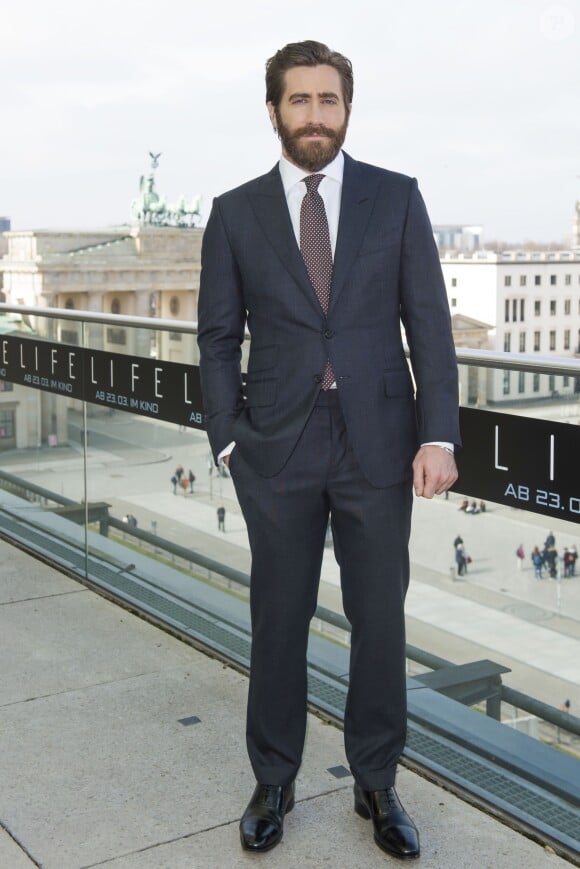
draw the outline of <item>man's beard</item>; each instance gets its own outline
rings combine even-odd
[[[305,126],[292,132],[283,122],[278,111],[276,111],[276,118],[278,134],[285,152],[294,163],[308,172],[317,172],[332,161],[338,154],[344,142],[348,125],[349,115],[346,115],[344,123],[337,131],[320,124]],[[302,136],[314,133],[326,136],[326,140],[303,140]]]

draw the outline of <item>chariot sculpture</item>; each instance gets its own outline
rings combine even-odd
[[[178,227],[183,228],[193,228],[200,215],[200,196],[194,197],[189,203],[183,195],[177,203],[167,205],[165,197],[160,197],[155,188],[155,171],[158,166],[161,153],[148,152],[152,160],[150,171],[147,175],[141,175],[139,185],[139,195],[131,204],[131,217],[133,222],[142,225]]]

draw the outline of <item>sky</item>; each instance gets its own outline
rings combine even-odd
[[[264,99],[264,63],[283,44],[304,39],[321,40],[352,59],[355,81],[353,111],[344,149],[357,159],[417,177],[433,223],[483,224],[485,239],[569,242],[575,201],[580,198],[580,0],[487,0],[481,3],[453,0],[294,0],[286,5],[266,0],[157,0],[21,0],[0,5],[0,214],[11,218],[13,229],[108,227],[127,223],[142,173],[150,171],[149,151],[162,153],[156,175],[157,190],[171,202],[201,195],[202,226],[207,219],[213,197],[269,170],[279,157],[279,144],[269,125]]]

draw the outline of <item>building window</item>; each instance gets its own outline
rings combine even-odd
[[[119,299],[118,298],[114,298],[111,302],[111,313],[114,314],[120,314],[121,312],[121,303]]]
[[[74,299],[70,297],[66,299],[65,304],[65,308],[70,310],[75,308]]]
[[[557,282],[556,275],[550,275],[550,285],[555,286]]]
[[[0,392],[8,392],[13,391],[14,387],[14,384],[8,381],[2,380],[0,380]]]
[[[504,275],[504,286],[508,287],[511,286],[511,277],[510,275],[506,275],[505,277]]]
[[[566,315],[570,315],[571,313],[571,301],[570,299],[566,299],[565,301],[564,299],[564,314]]]
[[[520,371],[518,375],[518,393],[522,394],[525,390],[525,372],[521,371]]]
[[[505,309],[504,318],[505,322],[509,322],[509,312],[510,304],[508,299],[506,299],[505,302]]]
[[[78,333],[75,329],[64,329],[64,327],[61,331],[60,336],[61,341],[66,344],[77,345],[79,344]]]
[[[511,372],[507,369],[503,374],[503,394],[508,395],[510,391],[510,376]]]
[[[566,274],[565,277],[565,284],[566,286],[570,286],[572,281],[571,280],[572,276],[570,274]]]
[[[182,334],[180,333],[174,332],[170,332],[169,335],[169,340],[173,342],[181,342],[182,340]]]
[[[520,286],[526,286],[527,280],[527,276],[525,275],[521,275],[520,278]]]
[[[511,346],[511,335],[509,332],[504,334],[504,352],[510,352]]]
[[[452,287],[456,287],[457,285],[457,280],[456,278],[452,278],[451,281],[451,285]]]
[[[540,316],[541,314],[541,301],[537,300],[534,303],[534,315],[536,316]]]
[[[554,299],[550,301],[550,315],[552,316],[556,315],[556,299],[555,301]]]
[[[525,332],[521,332],[519,336],[519,352],[520,352],[524,353],[526,349],[526,334]]]
[[[179,312],[180,308],[180,303],[177,297],[173,296],[170,300],[169,305],[170,312],[173,316],[177,316]]]
[[[564,375],[563,378],[562,384],[565,388],[569,387],[570,383],[570,378],[568,375]]]
[[[536,286],[540,286],[541,284],[541,275],[535,275],[534,278],[534,285]]]
[[[524,299],[520,299],[520,321],[524,321],[525,317],[525,301]]]
[[[535,392],[539,392],[540,384],[540,376],[538,373],[534,373],[533,376],[533,391]]]
[[[549,378],[549,390],[552,395],[555,391],[555,375],[550,375]]]
[[[569,351],[570,347],[570,342],[571,334],[569,329],[568,329],[564,331],[564,349]]]
[[[5,439],[10,439],[14,438],[14,424],[15,416],[14,411],[0,411],[0,440]]]
[[[517,299],[513,299],[512,302],[512,320],[513,322],[517,321]]]
[[[122,345],[126,344],[126,329],[113,328],[109,327],[106,334],[107,336],[107,342],[111,344]]]
[[[540,352],[540,331],[535,331],[534,334],[534,351],[538,352],[539,350]]]
[[[451,298],[451,307],[456,307],[457,305],[457,299],[455,298]]]
[[[557,331],[553,330],[549,332],[549,349],[552,351],[556,349],[556,332]]]

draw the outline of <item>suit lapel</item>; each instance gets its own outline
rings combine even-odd
[[[364,167],[345,154],[345,161],[338,233],[335,254],[329,313],[337,302],[361,244],[369,221],[377,191],[376,184],[370,174],[364,171]],[[277,164],[268,174],[261,177],[249,195],[254,212],[263,231],[280,260],[304,292],[319,316],[323,316],[295,237]]]
[[[249,195],[255,215],[263,231],[283,265],[290,273],[307,296],[318,314],[322,317],[322,312],[311,283],[301,254],[297,244],[279,171],[277,164],[269,173],[261,178],[255,188]]]
[[[369,173],[365,172],[364,167],[344,153],[345,160],[338,233],[335,254],[329,313],[336,304],[364,237],[377,193],[376,183]]]

